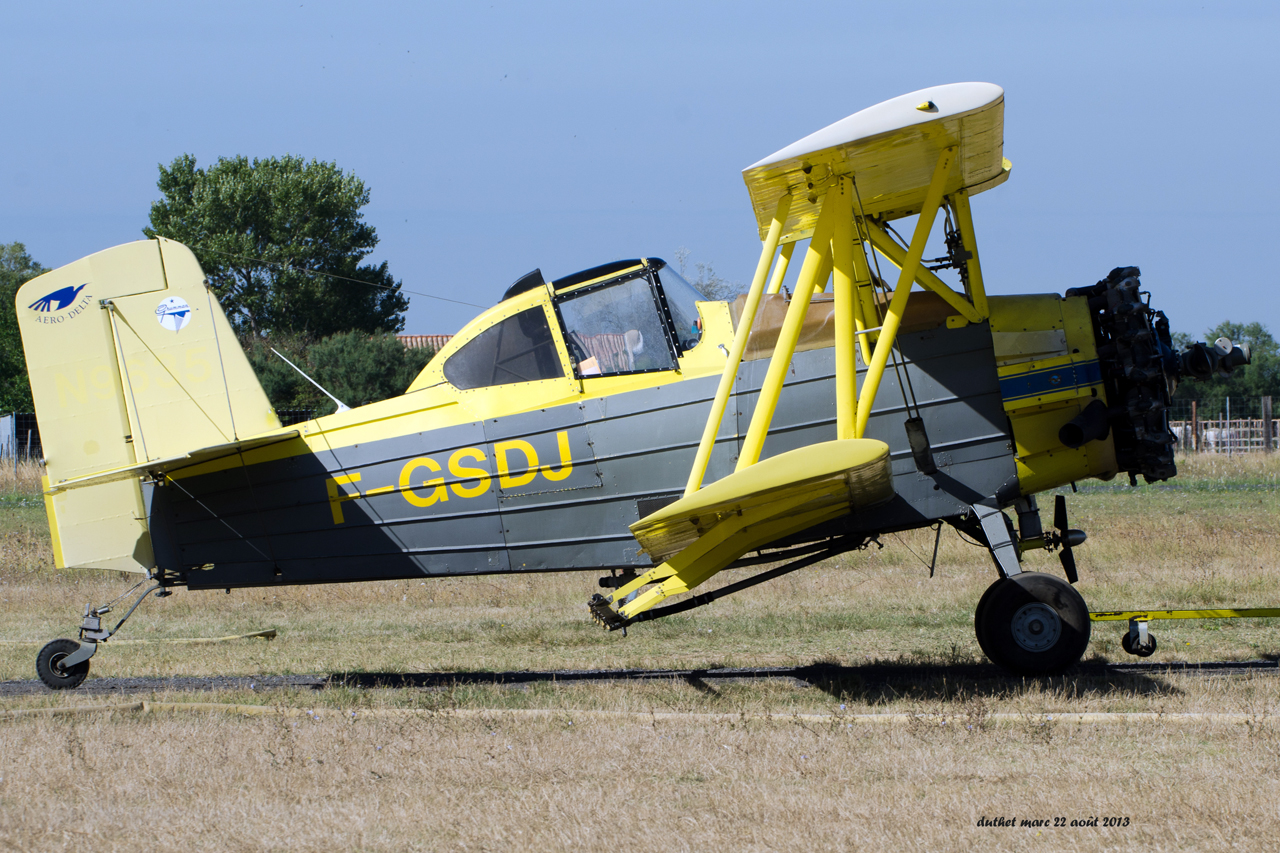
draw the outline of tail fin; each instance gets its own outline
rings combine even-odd
[[[281,426],[221,309],[205,284],[203,272],[189,248],[164,238],[121,245],[69,264],[26,283],[17,293],[17,311],[45,455],[48,481],[55,490],[46,500],[58,565],[143,572],[155,567],[141,487],[137,477],[57,493],[57,484],[114,469],[181,455],[202,447],[228,444]]]

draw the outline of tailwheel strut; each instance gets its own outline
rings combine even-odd
[[[78,640],[63,638],[54,640],[44,646],[37,655],[36,666],[37,677],[49,688],[55,690],[73,689],[79,686],[87,676],[90,668],[89,662],[100,644],[105,642],[119,630],[148,596],[164,597],[172,594],[158,582],[141,594],[113,629],[102,628],[102,617],[111,612],[112,605],[134,592],[148,581],[144,579],[108,604],[98,607],[86,604]]]

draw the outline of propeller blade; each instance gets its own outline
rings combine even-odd
[[[1073,586],[1078,580],[1078,574],[1072,550],[1070,532],[1068,528],[1068,521],[1065,496],[1060,494],[1055,496],[1054,525],[1058,535],[1060,546],[1060,560],[1066,577]]]
[[[1066,577],[1071,584],[1076,584],[1078,580],[1078,575],[1074,558],[1072,551],[1069,545],[1064,544],[1060,554],[1060,558],[1063,568]]]

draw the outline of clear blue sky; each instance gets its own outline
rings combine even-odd
[[[995,293],[1054,291],[1093,283],[1115,266],[1134,264],[1176,330],[1198,334],[1221,320],[1261,321],[1280,334],[1275,156],[1280,100],[1280,3],[664,3],[379,3],[375,2],[21,3],[0,4],[0,77],[4,82],[4,156],[0,163],[0,242],[21,241],[47,267],[140,237],[156,192],[157,166],[189,151],[205,166],[222,156],[291,154],[331,161],[363,178],[373,194],[365,216],[382,237],[375,256],[412,290],[492,305],[511,281],[537,266],[550,278],[625,256],[673,256],[680,246],[730,280],[749,281],[759,248],[741,169],[822,126],[879,101],[929,85],[968,80],[993,81],[1006,89],[1005,155],[1015,164],[1010,182],[973,201],[988,288]],[[475,311],[413,296],[406,332],[454,333]]]

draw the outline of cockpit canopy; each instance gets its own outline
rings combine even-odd
[[[615,262],[571,275],[546,285],[538,269],[522,277],[507,292],[490,324],[447,357],[442,367],[445,380],[461,390],[562,378],[568,369],[579,379],[676,369],[678,357],[697,346],[702,339],[702,323],[696,303],[708,299],[661,259],[637,259]],[[532,296],[535,305],[503,315],[500,310],[508,301],[516,309],[532,290],[547,296]]]

